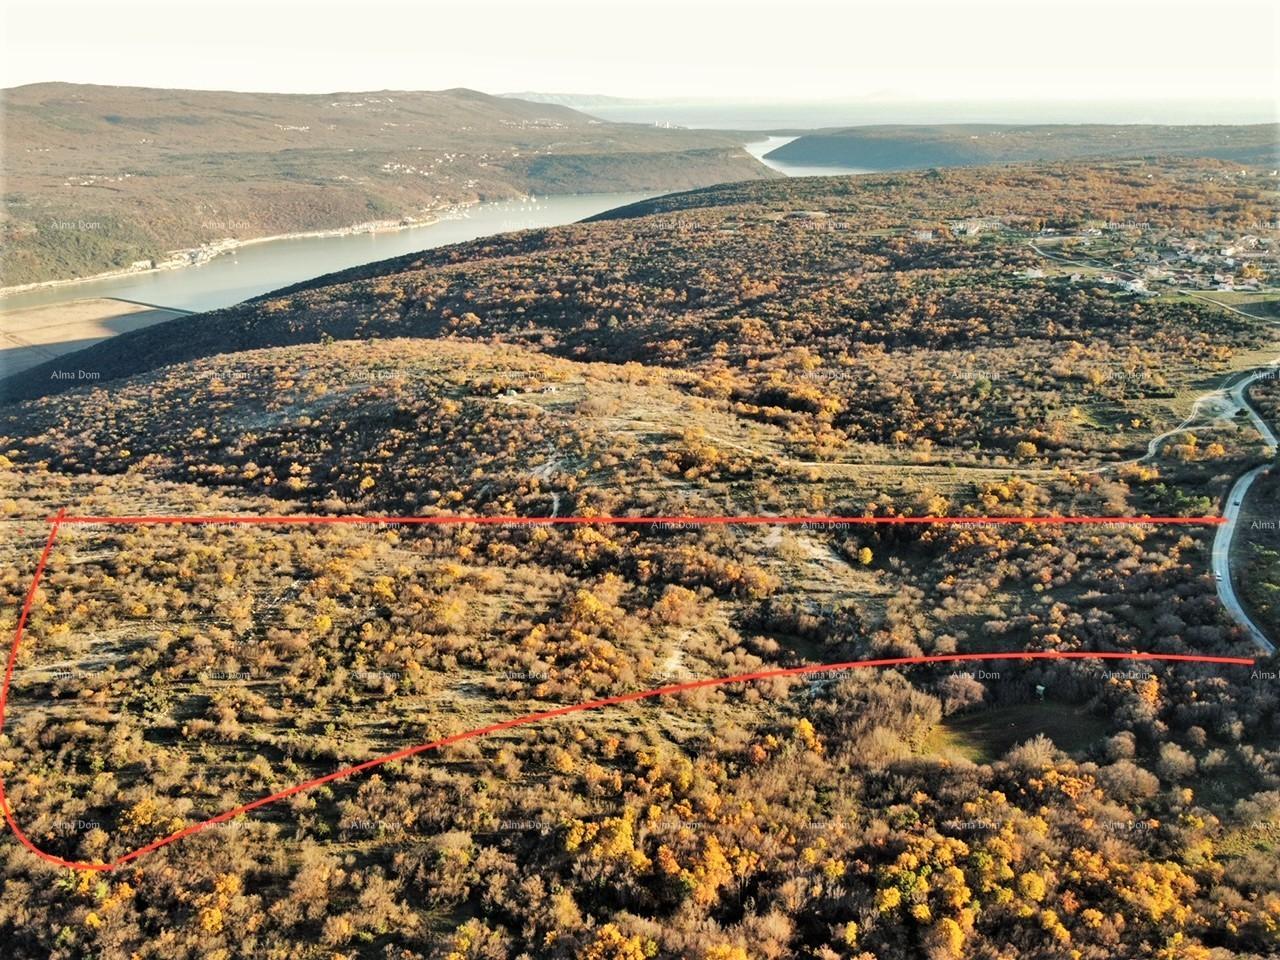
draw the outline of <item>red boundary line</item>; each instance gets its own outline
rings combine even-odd
[[[698,680],[627,693],[528,714],[462,732],[349,766],[246,803],[191,825],[131,851],[108,863],[71,861],[43,851],[22,831],[11,811],[3,780],[0,776],[0,808],[11,831],[23,846],[44,861],[76,870],[108,872],[184,838],[267,805],[336,780],[356,775],[371,769],[457,743],[575,713],[718,686],[778,678],[844,671],[854,669],[960,662],[1062,660],[1122,660],[1205,663],[1254,666],[1254,658],[1138,652],[1025,651],[1021,652],[994,652],[886,658],[784,668]],[[61,524],[73,521],[62,512],[51,519],[52,526],[21,610],[0,693],[0,730],[2,734],[10,686],[28,616]]]
[[[80,516],[59,514],[46,520],[63,524],[331,524],[442,525],[669,525],[676,526],[715,525],[893,525],[929,524],[986,525],[1222,525],[1227,520],[1220,516],[879,516],[768,515],[740,516],[717,515],[631,516],[474,516],[452,515],[428,516],[328,516],[305,515],[283,516],[234,515],[216,516]]]

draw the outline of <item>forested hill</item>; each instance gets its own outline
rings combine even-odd
[[[1216,514],[1237,477],[1275,454],[1235,405],[1194,399],[1276,356],[1271,174],[1215,162],[990,168],[734,185],[645,204],[605,221],[494,237],[325,277],[218,312],[123,335],[60,362],[71,389],[0,407],[0,605],[32,608],[0,744],[8,802],[37,847],[51,856],[102,863],[137,857],[81,883],[11,843],[0,905],[4,957],[138,957],[145,960],[1226,960],[1275,956],[1280,945],[1280,714],[1274,660],[1258,652],[1219,601],[1211,567]],[[1276,631],[1273,533],[1241,539],[1245,598]],[[55,524],[56,546],[40,517],[322,517],[345,522]],[[1234,275],[1254,291],[1185,293],[1153,274],[1145,293],[1116,282],[1153,271]],[[585,517],[856,517],[888,522],[586,524]],[[705,681],[857,661],[877,667],[710,686]],[[1026,523],[1018,517],[1184,517],[1186,524]],[[1252,402],[1274,419],[1276,381],[1259,381]],[[1270,518],[1272,479],[1259,479],[1257,519]],[[965,517],[975,522],[897,523],[902,517]]]
[[[0,385],[4,397],[30,396],[66,388],[52,371],[73,364],[109,380],[169,363],[242,349],[357,337],[402,336],[504,337],[573,356],[679,364],[690,359],[669,344],[704,351],[722,338],[743,349],[734,326],[748,319],[787,331],[786,323],[809,316],[840,343],[898,338],[875,319],[874,330],[859,331],[873,309],[919,310],[912,298],[891,291],[899,276],[923,279],[929,271],[1006,288],[1013,270],[1040,262],[1017,234],[1046,225],[1069,228],[1091,223],[1142,222],[1176,231],[1242,232],[1268,218],[1270,181],[1211,163],[1159,165],[1120,163],[893,174],[735,184],[661,198],[615,212],[613,220],[501,235],[346,270],[229,308],[121,335],[65,360],[35,368]],[[928,243],[911,239],[912,230],[982,216],[1003,218],[1008,228],[979,239],[938,236]],[[863,305],[849,315],[822,303],[833,289],[856,282]],[[954,299],[951,322],[963,328],[974,313]],[[778,346],[815,342],[787,332]],[[867,302],[868,290],[886,284],[884,295]]]
[[[1029,125],[969,124],[928,126],[886,125],[824,130],[801,136],[769,153],[771,159],[793,164],[848,166],[885,170],[976,165],[1005,162],[1058,161],[1084,158],[1189,156],[1275,165],[1280,157],[1280,124],[1189,126],[1151,125]]]
[[[99,390],[113,380],[189,360],[263,347],[399,337],[505,342],[577,361],[638,364],[699,372],[706,379],[700,391],[741,401],[759,419],[789,424],[796,442],[821,450],[854,441],[974,443],[1011,451],[1023,443],[1091,457],[1124,449],[1130,441],[1115,430],[1078,438],[1073,428],[1050,440],[1047,414],[1080,389],[1082,404],[1135,392],[1165,396],[1182,371],[1198,369],[1207,355],[1260,343],[1264,326],[1184,296],[1138,297],[1109,284],[1096,267],[1076,276],[1043,275],[1039,231],[1099,231],[1090,224],[1143,223],[1142,230],[1109,232],[1107,240],[1141,266],[1154,250],[1186,246],[1201,234],[1240,235],[1268,217],[1270,178],[1213,163],[1154,164],[1125,163],[912,173],[730,185],[649,202],[604,221],[502,235],[347,270],[216,312],[186,317],[120,336],[0,383],[4,396],[17,400],[77,388],[83,377],[61,378],[62,369],[91,372]],[[1006,382],[977,409],[964,413],[977,376]],[[938,387],[902,407],[915,379],[942,377]],[[1061,358],[1081,348],[1089,353],[1083,366]]]
[[[4,90],[6,212],[0,223],[6,253],[0,284],[9,285],[92,274],[228,238],[243,239],[407,218],[425,220],[452,204],[535,194],[681,189],[730,180],[776,176],[727,135],[602,122],[565,107],[491,96],[467,89],[426,92],[388,91],[310,95],[174,90],[49,83]]]

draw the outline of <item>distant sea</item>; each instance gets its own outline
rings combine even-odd
[[[661,123],[693,128],[794,132],[813,128],[881,124],[1006,123],[1017,124],[1060,123],[1242,124],[1274,122],[1280,119],[1280,108],[1274,100],[1261,99],[1254,101],[1039,102],[1023,101],[972,102],[966,101],[893,101],[883,100],[803,102],[665,101],[632,101],[619,104],[581,106],[577,108],[606,121]]]

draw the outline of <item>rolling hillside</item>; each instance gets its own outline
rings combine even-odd
[[[1137,298],[1082,276],[1036,276],[1043,259],[1026,242],[1047,222],[1066,229],[1094,222],[1142,220],[1164,244],[1202,231],[1242,231],[1266,215],[1267,180],[1194,163],[1166,166],[1119,164],[818,179],[731,185],[666,197],[617,211],[596,222],[498,236],[344,271],[220,311],[183,318],[119,337],[9,378],[0,387],[10,399],[55,394],[83,382],[83,377],[61,378],[64,368],[96,375],[97,385],[162,366],[240,350],[337,340],[421,337],[512,343],[578,361],[640,364],[699,373],[701,394],[733,399],[756,420],[788,425],[794,443],[816,451],[840,451],[865,443],[941,445],[982,461],[1030,448],[1053,461],[1115,457],[1134,443],[1125,422],[1174,415],[1167,403],[1216,350],[1223,358],[1266,342],[1265,326],[1184,297]],[[1000,218],[1001,228],[971,237],[950,229],[982,216]],[[922,375],[939,383],[930,392],[917,390]],[[982,205],[972,201],[979,183],[986,189]]]
[[[301,95],[169,90],[40,83],[3,91],[6,192],[0,284],[11,285],[94,274],[227,238],[244,239],[381,222],[424,221],[453,204],[537,194],[679,189],[772,174],[729,136],[604,123],[560,106],[490,96],[466,89],[431,92],[390,91]]]
[[[1262,450],[1247,421],[1208,421],[1138,463],[1151,435],[1181,423],[1199,391],[1276,353],[1267,320],[1169,291],[1143,295],[1106,280],[1103,257],[1134,267],[1203,235],[1234,236],[1269,208],[1268,177],[1216,163],[1083,164],[736,184],[656,199],[591,223],[500,236],[353,269],[226,309],[157,325],[58,361],[101,379],[51,380],[48,367],[5,386],[0,448],[0,621],[32,599],[0,745],[6,805],[42,852],[116,870],[75,874],[9,846],[0,932],[14,956],[179,958],[668,960],[988,958],[1261,957],[1275,952],[1280,889],[1272,864],[1280,795],[1280,724],[1274,673],[1220,606],[1208,564],[1216,497]],[[690,516],[981,517],[977,523],[636,524],[627,519]],[[1189,524],[1026,524],[1016,517],[1181,515]],[[78,517],[214,516],[201,524],[43,522],[63,509]],[[724,677],[869,660],[882,667],[719,683]],[[1234,658],[1234,662],[1099,661],[1136,652]],[[226,523],[319,514],[326,522]]]

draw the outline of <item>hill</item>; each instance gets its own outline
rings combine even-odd
[[[1276,353],[1269,320],[1153,284],[1147,296],[1105,278],[1188,248],[1185,270],[1267,272],[1269,177],[1218,163],[1080,164],[736,184],[657,199],[591,223],[505,235],[345,271],[240,305],[127,334],[64,361],[101,379],[11,381],[31,397],[0,407],[0,617],[13,629],[52,515],[321,515],[353,522],[291,525],[67,523],[58,529],[17,656],[0,755],[7,808],[43,851],[93,863],[158,844],[115,872],[71,874],[10,845],[0,931],[11,956],[320,957],[774,958],[965,957],[1265,956],[1274,952],[1280,885],[1271,867],[1280,803],[1280,721],[1272,665],[1026,660],[1021,653],[1153,652],[1243,657],[1253,649],[1215,599],[1208,526],[967,524],[652,525],[506,522],[591,516],[1201,514],[1262,451],[1255,429],[1195,397]],[[671,684],[841,661],[989,652],[1015,658],[731,683],[564,716],[561,708]],[[342,768],[485,727],[493,733],[335,777]],[[327,781],[192,833],[206,819],[321,776]],[[1181,424],[1194,403],[1205,417],[1139,461],[1152,435]],[[486,523],[370,525],[364,517],[410,515]]]
[[[616,212],[597,222],[505,235],[343,271],[233,307],[132,332],[10,378],[2,386],[10,399],[57,393],[95,376],[97,384],[170,364],[246,349],[340,340],[411,336],[514,343],[572,359],[697,371],[703,395],[733,398],[756,420],[789,425],[793,443],[819,451],[871,444],[937,444],[979,459],[1009,455],[1024,442],[1051,459],[1118,456],[1128,445],[1125,422],[1174,415],[1161,405],[1202,368],[1204,355],[1229,355],[1265,343],[1265,326],[1170,290],[1164,297],[1133,296],[1096,266],[1040,276],[1042,229],[1083,230],[1088,223],[1145,223],[1144,228],[1108,234],[1136,265],[1199,234],[1242,232],[1267,216],[1267,178],[1195,163],[1167,166],[1122,163],[748,183],[665,197]],[[1217,271],[1216,259],[1177,254],[1187,270]],[[923,375],[939,384],[923,394],[912,384]],[[1249,269],[1264,269],[1266,247],[1259,247]],[[991,229],[969,234],[984,216]]]
[[[464,89],[429,92],[390,91],[299,95],[146,89],[52,83],[3,90],[6,201],[0,236],[5,248],[0,284],[12,285],[82,276],[152,261],[228,238],[247,239],[373,223],[425,221],[454,204],[537,194],[679,189],[772,174],[728,136],[601,122],[567,108],[487,95]]]
[[[805,134],[769,153],[770,158],[795,164],[852,166],[878,170],[914,169],[1019,162],[1050,162],[1085,158],[1182,156],[1214,158],[1241,163],[1276,165],[1280,160],[1280,124],[1264,124],[1241,126],[1100,125],[1031,125],[969,124],[928,126],[887,125],[825,130]]]

